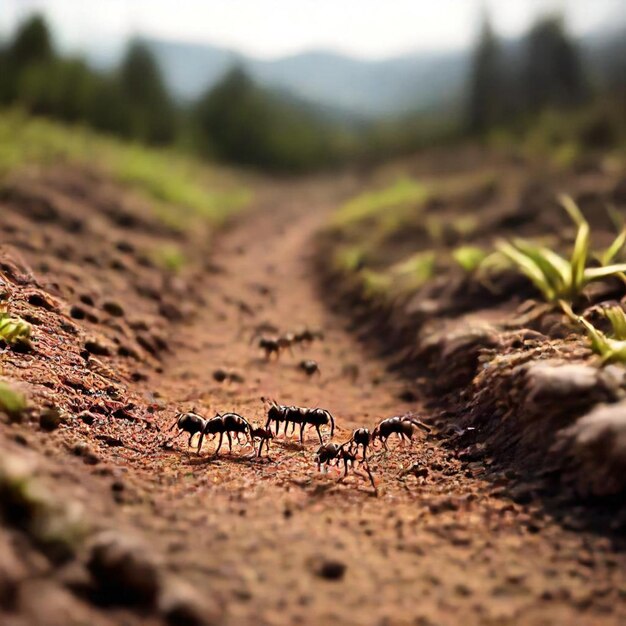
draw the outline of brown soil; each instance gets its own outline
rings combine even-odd
[[[378,495],[363,475],[319,474],[312,459],[318,443],[309,432],[305,447],[282,437],[272,442],[271,461],[251,458],[250,451],[239,446],[214,458],[208,445],[200,456],[189,452],[182,436],[173,447],[164,445],[176,411],[194,408],[204,414],[235,410],[257,423],[264,421],[262,395],[289,404],[326,407],[337,417],[336,441],[346,440],[355,426],[373,426],[382,418],[424,408],[419,398],[408,397],[406,383],[354,339],[347,317],[332,314],[312,275],[315,235],[351,182],[321,180],[273,187],[261,193],[257,209],[219,235],[209,254],[203,233],[184,236],[165,230],[142,205],[96,176],[65,170],[14,181],[0,200],[0,286],[13,312],[34,324],[32,351],[5,350],[2,356],[3,377],[21,383],[34,408],[28,420],[0,424],[1,476],[11,474],[17,458],[26,462],[47,506],[32,506],[32,497],[18,493],[19,508],[5,506],[0,539],[0,604],[3,624],[209,624],[622,624],[626,618],[626,558],[617,539],[561,525],[529,494],[515,502],[506,490],[510,476],[485,476],[485,462],[465,458],[443,445],[444,435],[416,436],[412,447],[397,446],[372,462]],[[286,331],[306,326],[324,329],[326,341],[283,355],[278,362],[265,362],[251,342],[255,327],[266,322]],[[84,539],[64,543],[64,552],[41,531],[41,519],[78,504]],[[170,275],[151,260],[150,251],[174,243],[184,248],[190,261],[179,275]],[[118,544],[130,544],[123,567],[112,566],[93,543],[103,544],[104,529],[115,529]],[[41,411],[46,405],[61,408],[64,422],[50,433]],[[304,357],[319,361],[322,377],[309,380],[295,366]],[[221,368],[239,372],[244,382],[217,383],[212,373]],[[428,469],[427,476],[400,475],[417,461]],[[17,488],[3,477],[1,488],[15,499]]]

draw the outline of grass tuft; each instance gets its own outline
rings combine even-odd
[[[588,267],[589,260],[590,226],[574,202],[569,196],[562,196],[561,203],[577,227],[576,237],[570,258],[566,259],[547,247],[522,239],[516,239],[511,242],[502,240],[496,243],[497,249],[523,273],[527,276],[540,291],[548,302],[572,301],[580,295],[585,286],[591,282],[615,276],[620,277],[626,270],[626,263],[604,265],[600,267]],[[626,240],[621,233],[609,248],[610,252],[606,257],[612,259],[618,254]]]

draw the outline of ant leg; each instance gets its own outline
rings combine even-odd
[[[224,433],[222,432],[220,432],[219,440],[218,445],[214,453],[214,455],[217,455],[222,445],[223,437]]]
[[[188,448],[191,448],[192,446],[192,442],[193,438],[196,433],[192,433],[189,438],[188,441]]]
[[[320,444],[323,445],[323,440],[320,429],[319,425],[315,425],[316,430],[320,441]]]
[[[300,440],[301,444],[304,444],[303,433],[304,435],[304,430],[305,426],[304,423],[301,423],[300,426]]]
[[[227,437],[229,444],[229,452],[232,452],[232,439],[230,431],[226,431]]]

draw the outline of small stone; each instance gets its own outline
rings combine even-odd
[[[160,589],[160,578],[156,562],[151,557],[151,551],[127,536],[113,531],[100,534],[95,540],[91,548],[87,564],[88,569],[103,595],[105,600],[112,604],[154,606]]]
[[[196,590],[181,581],[171,579],[165,584],[159,599],[159,611],[170,626],[210,626],[222,623],[221,612],[216,603],[212,603],[209,598],[201,596]]]
[[[42,430],[49,432],[57,429],[64,420],[59,408],[50,407],[42,410],[39,417],[39,423]]]

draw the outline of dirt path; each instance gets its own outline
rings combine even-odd
[[[65,463],[59,474],[82,500],[89,494],[88,513],[141,536],[163,560],[163,568],[188,582],[221,607],[227,624],[357,624],[361,625],[552,624],[621,624],[626,620],[626,559],[605,538],[566,530],[546,517],[537,503],[517,504],[501,496],[501,485],[481,480],[482,464],[459,461],[435,439],[418,434],[412,448],[397,447],[371,464],[380,492],[376,498],[366,478],[357,474],[338,482],[338,474],[320,475],[312,459],[318,442],[311,431],[303,451],[295,440],[276,439],[271,446],[272,461],[251,459],[242,447],[213,458],[210,443],[199,457],[188,452],[182,436],[170,451],[158,445],[163,435],[137,434],[133,446],[107,451],[107,469],[86,473],[80,460]],[[313,237],[336,199],[336,187],[302,185],[276,194],[266,210],[251,215],[221,237],[214,252],[215,267],[202,278],[207,305],[192,324],[174,332],[177,349],[165,360],[162,373],[135,387],[163,408],[157,415],[161,429],[170,425],[174,410],[195,408],[202,413],[235,410],[257,423],[263,420],[261,395],[288,404],[324,406],[337,417],[336,441],[347,439],[355,426],[372,426],[381,418],[420,409],[419,403],[400,400],[405,384],[364,351],[348,330],[349,320],[333,316],[317,292],[312,272]],[[249,342],[254,325],[270,323],[285,331],[306,325],[325,329],[326,340],[267,364]],[[320,363],[322,377],[309,380],[295,366],[304,357]],[[217,383],[211,374],[222,367],[243,375],[243,383]],[[428,467],[427,478],[397,476],[416,460]],[[104,611],[92,623],[121,623],[121,617]],[[131,614],[123,613],[125,623],[148,623]],[[111,494],[112,480],[122,484],[114,498]]]

